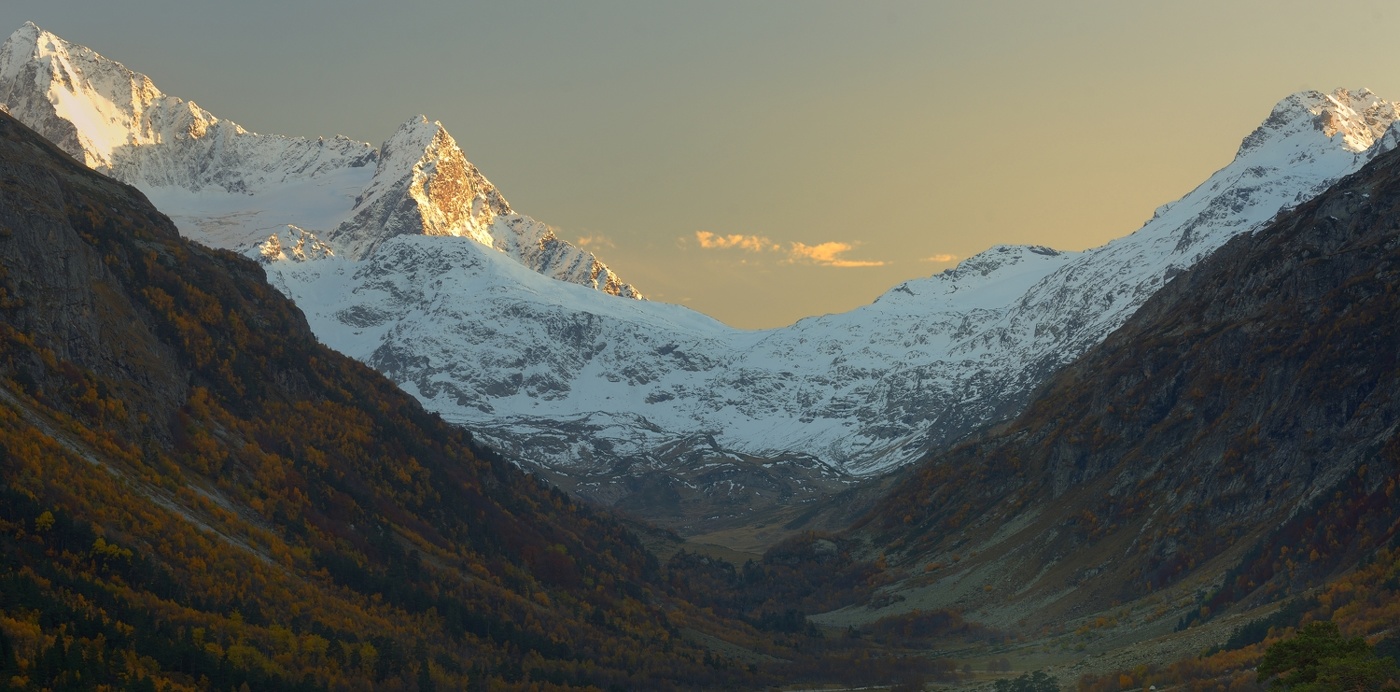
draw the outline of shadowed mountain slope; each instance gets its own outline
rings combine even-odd
[[[98,176],[15,121],[0,113],[0,680],[18,676],[36,688],[95,683],[151,688],[362,689],[462,688],[492,682],[635,687],[730,685],[751,674],[678,637],[688,606],[666,596],[655,560],[614,519],[585,509],[476,444],[366,367],[319,345],[296,307],[265,282],[262,268],[248,259],[189,243],[132,187]]]
[[[860,524],[860,531],[922,574],[905,594],[921,603],[958,606],[995,622],[1035,628],[1129,602],[1190,578],[1209,587],[1187,620],[1295,592],[1354,566],[1363,555],[1396,539],[1400,505],[1395,486],[1400,475],[1400,324],[1400,155],[1392,150],[1264,229],[1238,237],[1155,294],[1127,323],[1045,385],[1022,416],[975,440],[930,459]]]

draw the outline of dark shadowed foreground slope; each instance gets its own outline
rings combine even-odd
[[[1400,505],[1396,492],[1400,453],[1400,155],[1392,151],[1257,233],[1237,238],[1153,297],[1126,325],[1050,382],[1021,417],[978,440],[931,459],[864,521],[859,530],[917,571],[924,603],[958,606],[1029,632],[1131,602],[1190,578],[1205,586],[1187,621],[1292,593],[1353,567],[1373,549],[1395,541]],[[1178,604],[1166,603],[1159,609],[1179,615]]]
[[[7,116],[0,115],[0,686],[74,688],[100,684],[194,688],[464,688],[494,680],[626,687],[717,686],[736,684],[750,673],[679,637],[689,608],[660,589],[656,562],[613,519],[585,510],[472,443],[468,434],[444,424],[369,369],[318,345],[297,308],[265,283],[260,267],[234,255],[189,244],[137,191],[87,170]]]

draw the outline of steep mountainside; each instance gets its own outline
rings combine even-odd
[[[234,254],[191,244],[134,189],[93,173],[11,118],[0,114],[0,671],[7,689],[69,689],[102,684],[139,689],[418,689],[532,681],[622,688],[757,685],[759,678],[679,636],[682,626],[724,634],[729,627],[669,596],[654,559],[613,518],[591,512],[475,444],[470,435],[431,414],[377,373],[319,344],[295,306],[266,284],[260,265]]]
[[[262,258],[273,283],[302,307],[319,339],[387,374],[426,405],[582,494],[607,502],[701,508],[706,516],[730,518],[767,504],[802,502],[904,464],[1017,412],[1048,375],[1103,338],[1166,283],[1228,240],[1312,196],[1396,143],[1396,107],[1365,90],[1290,95],[1244,141],[1234,161],[1182,199],[1163,207],[1137,232],[1081,254],[1038,247],[994,247],[939,275],[903,283],[863,308],[767,331],[739,332],[681,307],[615,299],[547,276],[623,295],[635,293],[595,263],[552,241],[547,226],[514,213],[438,125],[412,119],[379,150],[338,142],[317,143],[337,165],[280,178],[243,169],[278,157],[213,158],[204,170],[112,163],[111,171],[145,190],[192,238]],[[0,56],[0,94],[19,118],[71,145],[93,165],[105,165],[78,134],[91,126],[75,113],[105,112],[149,80],[29,25],[13,35]],[[208,138],[178,132],[149,145],[145,115],[111,125],[135,128],[120,149],[134,160],[179,158],[141,152],[204,147]],[[252,180],[241,188],[177,181]],[[278,138],[242,133],[229,141],[283,142]],[[129,80],[85,80],[82,75],[111,71]]]
[[[900,596],[926,607],[955,605],[986,619],[1032,630],[1155,596],[1163,613],[1184,614],[1187,622],[1299,592],[1356,565],[1378,547],[1400,541],[1400,328],[1394,318],[1400,309],[1400,152],[1391,151],[1256,233],[1241,235],[1158,292],[1120,329],[1049,381],[1022,415],[984,436],[929,459],[863,522],[860,532],[917,574]],[[1185,582],[1203,589],[1185,612],[1156,594]]]

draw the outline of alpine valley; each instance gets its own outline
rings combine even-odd
[[[379,147],[342,138],[312,140],[254,134],[157,89],[148,78],[28,23],[0,46],[0,546],[0,689],[283,690],[892,688],[1137,689],[1261,690],[1279,670],[1315,689],[1380,689],[1400,683],[1400,327],[1400,129],[1396,105],[1361,89],[1288,95],[1241,144],[1233,162],[1126,237],[1077,254],[1036,246],[996,246],[940,274],[900,284],[866,307],[766,331],[740,331],[678,306],[657,303],[542,223],[515,212],[440,125],[415,116]],[[1316,661],[1278,660],[1320,639],[1329,652]]]
[[[736,330],[682,307],[649,301],[592,255],[558,238],[546,224],[515,212],[439,124],[415,115],[378,148],[343,138],[309,140],[253,133],[156,88],[149,78],[28,23],[0,48],[0,101],[16,117],[86,164],[140,189],[192,240],[260,259],[273,283],[304,311],[318,340],[383,372],[427,407],[578,495],[621,507],[691,534],[747,522],[766,509],[798,507],[895,469],[1018,412],[1049,375],[1103,339],[1167,282],[1226,242],[1314,195],[1397,143],[1395,105],[1365,91],[1305,92],[1286,97],[1242,144],[1233,162],[1177,202],[1162,206],[1140,230],[1103,246],[1079,253],[1032,246],[996,246],[940,274],[898,285],[868,306],[765,331]]]
[[[574,501],[433,415],[377,372],[318,343],[299,309],[269,285],[255,261],[188,242],[137,190],[89,170],[9,116],[0,113],[0,690],[320,690],[760,688],[783,681],[830,680],[833,666],[860,680],[893,682],[906,673],[953,678],[949,661],[898,660],[870,644],[839,640],[814,648],[802,639],[760,631],[779,599],[814,611],[855,602],[870,588],[813,594],[812,574],[873,576],[861,562],[827,555],[820,572],[793,561],[750,570],[760,598],[742,612],[684,598],[654,557],[614,515]]]

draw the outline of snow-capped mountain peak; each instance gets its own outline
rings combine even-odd
[[[91,167],[139,187],[192,238],[209,245],[237,249],[267,261],[284,256],[280,251],[267,253],[270,238],[293,226],[324,238],[323,251],[361,260],[387,238],[403,234],[458,236],[492,247],[544,275],[625,297],[642,297],[592,254],[557,238],[547,225],[514,212],[499,191],[468,160],[442,125],[419,115],[402,125],[380,149],[342,136],[312,139],[256,134],[208,112],[191,102],[163,94],[148,77],[27,22],[0,47],[0,102],[8,112]]]
[[[1318,117],[1323,133],[1329,137],[1341,137],[1347,150],[1361,152],[1371,148],[1400,116],[1395,103],[1381,99],[1365,88],[1353,91],[1339,89],[1324,97],[1331,107],[1323,107]]]
[[[210,187],[239,195],[371,163],[376,155],[370,146],[341,137],[325,140],[258,135],[206,111],[193,102],[163,94],[149,78],[80,45],[72,44],[28,22],[0,47],[0,102],[6,103],[12,115],[93,168],[146,189],[171,187],[196,192]],[[251,234],[265,238],[266,230],[298,220],[289,219]]]
[[[1341,149],[1353,153],[1360,153],[1370,149],[1400,116],[1395,103],[1381,99],[1366,88],[1353,90],[1339,88],[1330,93],[1309,90],[1295,93],[1283,99],[1275,106],[1270,115],[1257,129],[1243,140],[1237,157],[1245,156],[1267,145],[1275,148],[1286,140],[1300,137],[1308,141],[1312,140],[1311,132],[1319,131],[1339,144]]]
[[[342,247],[346,256],[359,259],[364,257],[388,237],[405,234],[445,235],[467,237],[492,248],[497,245],[491,229],[497,218],[515,214],[500,192],[466,158],[460,147],[439,122],[431,122],[420,114],[406,122],[380,147],[380,162],[373,179],[353,208],[353,216],[329,234],[328,240]]]
[[[7,40],[0,54],[0,81],[38,86],[31,94],[45,98],[14,98],[14,93],[0,95],[16,118],[44,113],[55,117],[42,119],[52,126],[39,132],[97,169],[110,166],[113,155],[123,146],[154,143],[167,133],[154,130],[141,118],[148,108],[166,99],[148,78],[133,72],[87,48],[69,43],[29,21]],[[190,104],[183,109],[188,116],[187,130],[200,130],[207,127],[206,114]]]

